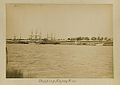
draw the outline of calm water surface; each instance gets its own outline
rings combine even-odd
[[[24,77],[31,77],[35,78],[40,77],[71,77],[88,78],[109,78],[113,77],[112,65],[113,53],[113,47],[111,46],[88,46],[70,45],[46,45],[28,44],[7,44],[9,63],[8,61],[9,66],[12,66],[13,68],[22,70]]]

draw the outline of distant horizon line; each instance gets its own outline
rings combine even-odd
[[[108,38],[113,39],[113,37],[103,36],[96,36],[98,37],[94,36],[89,37],[87,36],[80,36],[76,37],[72,37],[62,38],[56,38],[59,39],[66,39],[71,38],[69,39],[82,38],[87,38],[91,39],[92,38],[97,38],[95,39],[100,38]],[[18,39],[30,39],[30,37],[27,37],[29,38],[18,36],[20,37],[14,36],[13,37],[13,38],[5,38],[8,39],[16,39],[14,38]],[[54,38],[54,36],[52,37],[51,36],[49,37],[45,36],[47,37],[42,37],[41,36],[39,37],[38,35],[36,39],[39,39],[41,37],[41,40],[42,39],[49,38]],[[35,39],[35,35],[34,34],[33,39]]]

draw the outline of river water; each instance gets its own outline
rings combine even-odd
[[[112,78],[113,76],[113,47],[111,46],[89,46],[71,45],[46,45],[28,44],[7,44],[8,54],[8,61],[9,66],[13,67],[14,69],[18,69],[22,71],[23,72],[23,76],[27,78],[50,78],[48,77],[57,78],[55,77],[64,78],[105,78]]]

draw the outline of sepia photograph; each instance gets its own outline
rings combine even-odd
[[[109,4],[18,4],[12,3],[14,4],[6,4],[6,78],[112,78],[114,77],[113,58],[114,58],[113,53],[113,5]]]

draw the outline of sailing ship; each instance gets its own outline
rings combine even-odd
[[[40,33],[38,36],[37,31],[34,35],[32,31],[29,39],[30,41],[29,40],[30,43],[41,44],[60,44],[60,42],[56,40],[55,35],[56,34],[53,35],[52,33],[50,37],[47,32],[47,37],[46,38],[42,38],[42,34]]]

